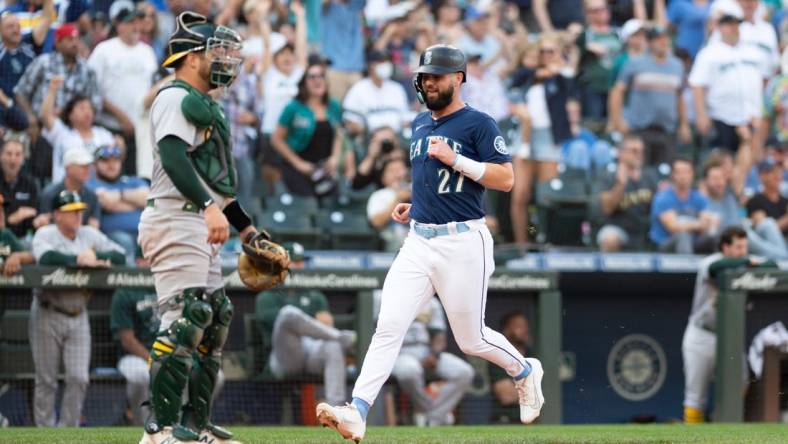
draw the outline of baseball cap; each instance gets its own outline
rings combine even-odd
[[[109,17],[112,22],[120,21],[121,22],[128,22],[144,16],[143,12],[136,10],[132,2],[128,0],[117,0],[109,7]]]
[[[63,163],[65,167],[72,165],[90,165],[93,161],[93,156],[89,152],[82,148],[71,148],[66,151],[63,157]]]
[[[290,257],[291,261],[299,261],[304,260],[308,258],[305,254],[305,250],[302,244],[295,242],[284,242],[283,246],[288,253]]]
[[[59,211],[77,211],[86,209],[87,207],[86,203],[82,201],[81,197],[77,192],[68,190],[63,190],[54,197],[52,204],[52,208]]]
[[[329,66],[332,64],[331,60],[325,57],[318,53],[313,53],[308,56],[308,61],[307,66],[318,65],[322,65]]]
[[[740,5],[734,0],[718,0],[713,3],[711,10],[712,16],[718,17],[718,22],[721,23],[740,22],[744,20],[743,12]]]
[[[659,26],[654,26],[650,28],[649,27],[647,34],[647,36],[649,40],[654,39],[663,35],[667,35],[669,30],[665,27]]]
[[[766,158],[757,164],[757,170],[759,174],[767,173],[779,166],[774,160],[770,158]]]
[[[620,34],[622,40],[626,41],[633,35],[642,30],[646,29],[645,23],[639,19],[634,18],[626,21],[621,29]]]
[[[488,16],[489,14],[485,11],[483,11],[472,6],[470,6],[465,10],[464,21],[474,21]]]
[[[97,161],[99,159],[114,158],[118,158],[122,157],[122,150],[117,146],[104,146],[97,148],[94,152],[94,157]]]
[[[390,60],[389,54],[384,51],[374,49],[367,52],[367,63],[372,63],[386,61]]]
[[[65,38],[72,37],[79,37],[79,31],[77,27],[70,23],[63,23],[55,32],[55,41],[58,42]]]

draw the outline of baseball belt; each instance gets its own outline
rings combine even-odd
[[[186,212],[196,213],[200,213],[200,209],[193,203],[189,201],[186,201],[181,209]],[[157,200],[152,198],[147,200],[147,204],[146,206],[150,208],[154,208],[155,206],[155,200]]]
[[[429,226],[415,222],[413,226],[414,231],[419,235],[427,239],[452,234],[448,225]],[[470,231],[470,226],[464,222],[456,223],[456,233],[461,233]]]
[[[46,309],[51,310],[64,315],[71,317],[76,317],[82,314],[85,308],[80,308],[72,310],[66,309],[53,304],[48,301],[40,300],[39,303],[40,307]]]

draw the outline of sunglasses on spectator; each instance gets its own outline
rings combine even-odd
[[[324,79],[325,77],[326,76],[322,73],[310,73],[312,74],[307,74],[307,79],[312,80],[320,79]]]
[[[599,7],[595,8],[589,8],[585,10],[589,13],[594,13],[607,12],[607,7]]]
[[[95,152],[94,157],[99,158],[108,158],[115,157],[119,158],[122,154],[121,149],[117,146],[106,146],[104,147],[99,147]]]
[[[539,51],[540,54],[552,54],[554,53],[558,51],[554,48],[540,48]]]

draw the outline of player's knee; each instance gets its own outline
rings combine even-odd
[[[211,323],[213,316],[213,310],[211,306],[206,300],[207,299],[202,288],[185,289],[182,296],[184,301],[183,317],[189,320],[194,325],[199,328],[204,329]]]
[[[214,313],[214,317],[216,321],[225,326],[229,326],[234,313],[234,308],[229,298],[223,289],[218,289],[211,294],[209,298],[212,309]]]
[[[286,306],[281,308],[277,316],[277,322],[285,322],[285,323],[300,319],[306,315],[302,310],[296,307],[291,305]]]
[[[396,379],[401,382],[412,381],[417,381],[423,379],[424,370],[419,361],[415,359],[408,359],[406,360],[400,360],[397,364]]]
[[[475,373],[472,366],[466,362],[462,361],[462,365],[458,365],[456,376],[455,379],[461,384],[465,386],[469,385],[473,379]]]
[[[67,373],[64,379],[67,386],[75,387],[82,390],[86,389],[89,383],[89,376],[88,372],[77,372],[73,373]]]

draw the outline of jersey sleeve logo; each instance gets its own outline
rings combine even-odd
[[[507,148],[506,143],[503,137],[499,135],[494,140],[494,146],[495,150],[501,154],[505,155],[509,155],[508,149]]]

